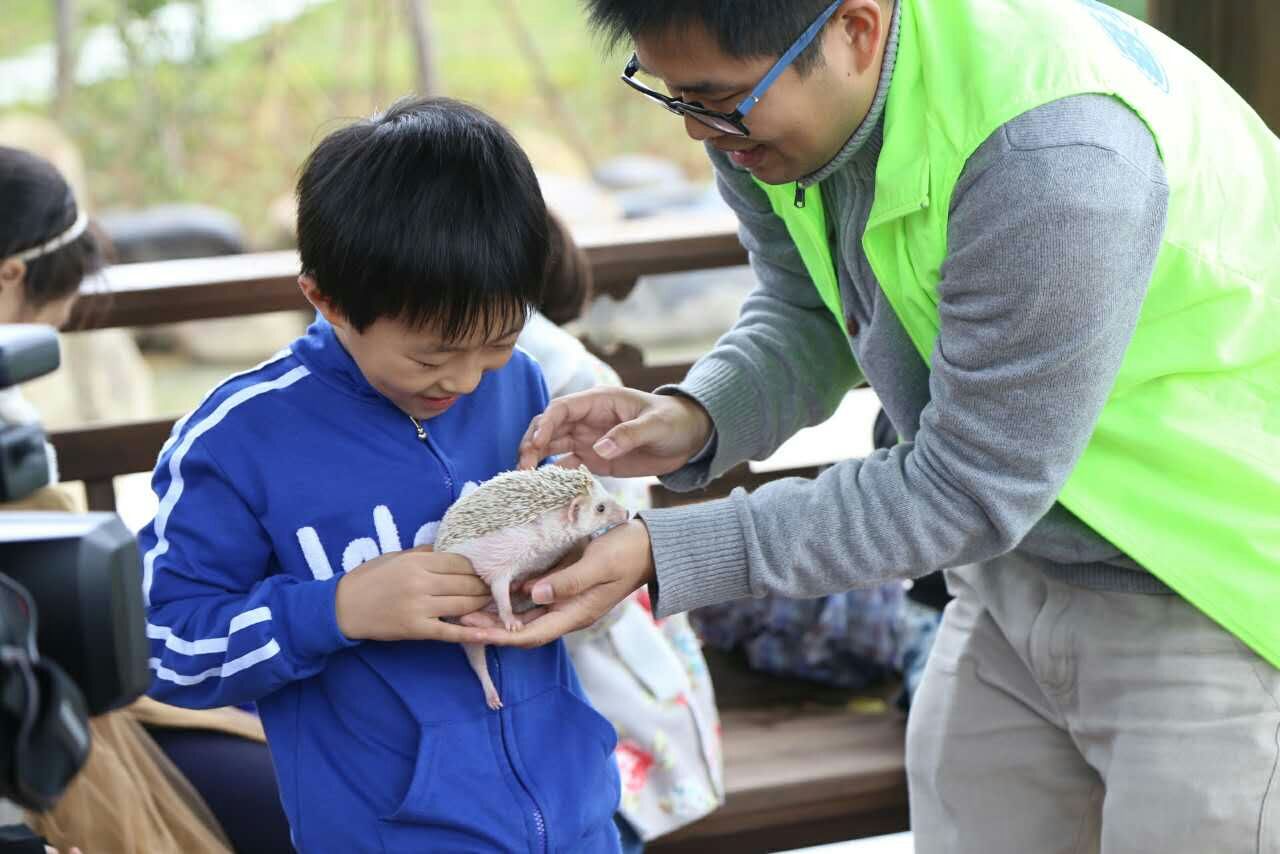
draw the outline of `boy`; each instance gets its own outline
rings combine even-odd
[[[619,795],[612,726],[587,705],[561,643],[528,652],[491,651],[490,668],[508,706],[490,713],[460,647],[476,631],[440,622],[484,607],[489,593],[463,560],[421,548],[463,486],[514,467],[521,430],[548,401],[540,371],[514,344],[543,283],[548,241],[547,213],[531,166],[508,132],[482,112],[448,99],[404,100],[381,115],[337,131],[322,141],[306,163],[298,184],[299,285],[320,316],[304,336],[266,364],[225,382],[177,426],[161,454],[154,480],[161,508],[141,536],[156,698],[193,708],[256,702],[266,730],[295,846],[306,852],[486,850],[616,851],[612,818]]]

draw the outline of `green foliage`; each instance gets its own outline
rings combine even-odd
[[[401,2],[394,0],[330,0],[256,38],[182,66],[166,64],[76,90],[65,126],[85,155],[98,208],[194,200],[224,208],[239,218],[257,244],[279,241],[268,212],[272,204],[289,197],[299,165],[321,135],[351,118],[370,114],[416,88],[414,57]],[[594,159],[626,152],[647,151],[678,161],[695,178],[709,175],[702,149],[685,138],[681,124],[617,82],[623,56],[604,57],[585,26],[578,0],[515,0],[517,8]],[[564,172],[584,169],[569,143],[573,136],[545,100],[530,64],[511,32],[506,3],[496,0],[428,0],[442,92],[480,105],[514,129],[540,168]],[[53,39],[53,0],[0,0],[4,21],[0,57]],[[131,15],[144,16],[166,0],[77,0],[83,27],[115,23],[123,4]],[[1114,0],[1125,11],[1140,11],[1144,0]]]

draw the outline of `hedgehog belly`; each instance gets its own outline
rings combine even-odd
[[[504,579],[512,585],[532,576],[542,574],[549,570],[570,550],[573,543],[548,545],[543,537],[528,528],[510,528],[490,533],[475,539],[447,547],[444,551],[460,554],[470,561],[477,575],[491,585]]]

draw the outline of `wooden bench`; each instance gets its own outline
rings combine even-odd
[[[902,716],[890,709],[862,714],[840,705],[815,706],[808,700],[825,694],[812,686],[761,677],[709,653],[722,709],[727,803],[718,812],[651,845],[655,854],[776,851],[903,830],[907,828]],[[129,327],[306,308],[296,286],[297,254],[281,252],[118,266],[109,271],[111,294],[87,294],[76,307],[80,328]],[[578,235],[596,274],[597,293],[624,299],[642,275],[730,266],[746,261],[730,220],[697,226],[682,221],[643,223],[620,235]],[[115,509],[114,477],[151,470],[175,419],[159,418],[143,422],[88,426],[51,433],[65,481],[84,481],[90,506],[98,511]],[[605,355],[629,386],[648,388],[682,379],[689,365],[648,365],[637,348],[625,346]],[[652,498],[658,507],[722,496],[736,486],[751,488],[775,476],[813,476],[817,469],[797,469],[759,474],[743,465],[700,494],[680,495],[655,486]],[[828,703],[841,700],[825,692]]]

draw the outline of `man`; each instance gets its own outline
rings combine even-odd
[[[664,474],[674,488],[696,488],[743,460],[764,457],[798,429],[827,418],[849,386],[868,380],[904,441],[895,448],[834,466],[814,481],[786,480],[697,506],[651,511],[594,542],[582,559],[533,588],[552,612],[506,642],[535,645],[592,620],[637,586],[652,583],[658,615],[752,595],[816,596],[945,568],[953,595],[909,723],[907,755],[914,835],[918,852],[1280,851],[1280,619],[1280,219],[1280,142],[1235,93],[1188,53],[1148,27],[1092,0],[702,0],[586,0],[593,23],[614,41],[635,41],[626,82],[683,117],[687,134],[706,145],[723,195],[736,212],[759,284],[734,327],[676,389],[591,392],[555,403],[526,433],[522,464],[559,452],[608,475]]]

